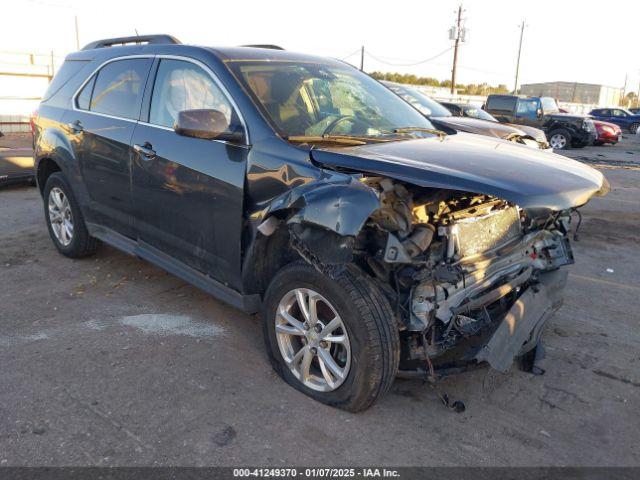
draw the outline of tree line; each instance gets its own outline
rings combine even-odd
[[[441,80],[431,77],[422,77],[411,74],[407,74],[383,72],[375,71],[369,74],[375,79],[407,84],[451,88],[451,80]],[[485,83],[479,84],[456,84],[456,89],[458,94],[486,96],[490,94],[509,93],[507,86],[503,84],[497,86],[493,86]]]

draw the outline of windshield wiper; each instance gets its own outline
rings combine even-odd
[[[429,133],[438,136],[441,140],[447,135],[446,132],[439,130],[421,127],[403,127],[399,128],[393,129],[393,133],[401,133],[420,132]]]
[[[370,142],[382,142],[389,141],[389,139],[385,139],[367,136],[334,135],[327,134],[323,135],[309,136],[304,135],[286,136],[286,140],[299,143],[317,143],[322,142],[356,146],[357,145],[364,145]]]

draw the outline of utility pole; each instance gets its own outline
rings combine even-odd
[[[517,60],[515,77],[515,81],[513,93],[516,94],[518,89],[519,73],[521,55],[523,39],[524,30],[526,25],[524,19],[521,24],[519,46]]]
[[[360,71],[365,71],[363,70],[364,62],[364,46],[362,46],[361,49],[361,56],[360,67]]]
[[[76,46],[77,50],[80,50],[79,31],[78,21],[78,17],[77,15],[73,18],[75,18],[75,30],[76,42]]]
[[[452,70],[451,88],[450,92],[452,95],[455,94],[456,77],[456,72],[458,55],[458,51],[460,40],[464,41],[464,31],[461,26],[462,22],[462,18],[463,8],[461,3],[458,9],[457,15],[457,19],[455,24],[450,30],[450,39],[454,40],[454,54]]]

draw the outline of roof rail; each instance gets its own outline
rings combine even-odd
[[[277,45],[269,44],[257,44],[253,45],[243,45],[240,47],[257,48],[267,49],[278,50],[285,50],[285,49]]]
[[[181,42],[173,36],[164,34],[159,34],[157,35],[144,35],[124,37],[120,37],[98,40],[90,43],[81,49],[84,50],[88,50],[107,47],[118,46],[124,46],[128,44],[181,44]]]

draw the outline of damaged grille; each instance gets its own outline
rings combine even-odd
[[[514,207],[508,207],[503,209],[491,212],[484,216],[461,219],[449,227],[451,232],[455,237],[457,252],[461,259],[482,253],[500,246],[519,236],[521,232],[521,227],[518,210]]]

